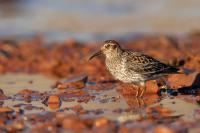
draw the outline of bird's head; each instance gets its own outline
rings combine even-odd
[[[112,57],[116,55],[121,51],[121,47],[120,47],[119,43],[114,40],[108,40],[106,41],[105,41],[103,45],[99,51],[92,55],[89,59],[90,60],[96,56],[103,54],[104,55],[109,58],[110,57]]]

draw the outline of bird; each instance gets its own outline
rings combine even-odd
[[[130,83],[138,86],[138,88],[135,96],[139,98],[143,97],[143,95],[146,91],[146,82],[150,80],[155,80],[161,78],[170,74],[175,74],[182,73],[180,69],[176,67],[163,63],[160,61],[148,55],[128,49],[123,49],[117,41],[113,40],[106,40],[103,44],[99,51],[90,56],[89,60],[93,59],[95,57],[100,55],[104,55],[105,57],[105,61],[106,67],[111,74],[116,79],[121,81],[124,83]]]

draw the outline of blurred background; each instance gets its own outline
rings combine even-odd
[[[64,40],[68,38],[74,38],[82,41],[107,39],[113,37],[119,37],[123,38],[131,36],[135,34],[156,34],[160,33],[165,34],[184,34],[186,33],[200,30],[200,0],[101,0],[97,1],[91,0],[52,0],[0,0],[0,38],[6,38],[11,37],[16,38],[30,36],[37,34],[45,35],[43,36],[50,40]]]

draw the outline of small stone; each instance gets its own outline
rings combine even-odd
[[[88,78],[87,76],[83,75],[84,76],[76,77],[72,78],[66,81],[67,82],[59,83],[57,87],[57,88],[61,90],[69,88],[73,88],[80,89],[84,88]]]
[[[170,87],[175,88],[173,89],[177,89],[184,86],[191,86],[193,83],[198,73],[197,72],[193,72],[195,73],[192,73],[188,75],[181,74],[177,74],[169,76],[168,80]]]
[[[0,100],[6,100],[8,98],[4,93],[2,89],[0,89]]]
[[[147,91],[145,92],[147,93],[156,94],[157,93],[159,89],[157,83],[158,82],[152,81],[148,81],[146,84]]]
[[[8,107],[0,107],[0,113],[10,113],[14,112],[14,110]]]
[[[24,89],[20,91],[15,95],[15,99],[19,100],[23,100],[29,103],[30,102],[33,100],[36,101],[41,99],[42,98],[42,94],[40,92],[28,89]]]
[[[25,95],[33,93],[33,91],[28,89],[24,89],[22,90],[17,94]]]
[[[100,127],[100,126],[108,124],[109,120],[108,122],[108,119],[104,118],[99,118],[95,120],[94,124],[96,127]]]
[[[82,120],[81,120],[75,116],[68,116],[63,120],[62,124],[63,128],[77,130],[79,131],[85,128],[86,128],[86,127]]]
[[[56,109],[60,108],[61,104],[61,100],[59,96],[55,95],[52,95],[48,97],[48,99],[47,103],[50,109]]]
[[[13,123],[13,127],[17,130],[23,130],[25,126],[23,122],[24,121],[20,121]]]
[[[0,120],[0,126],[4,126],[6,122],[5,121],[7,120],[1,119]]]
[[[48,104],[51,103],[60,103],[61,101],[59,97],[60,96],[54,95],[50,95],[52,96],[49,96],[48,100]]]
[[[176,132],[172,129],[165,126],[160,125],[160,126],[155,127],[154,132],[157,133],[174,133]]]

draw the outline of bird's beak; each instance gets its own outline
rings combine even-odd
[[[103,54],[102,53],[101,49],[100,51],[97,52],[92,55],[88,60],[90,60],[96,56]]]

